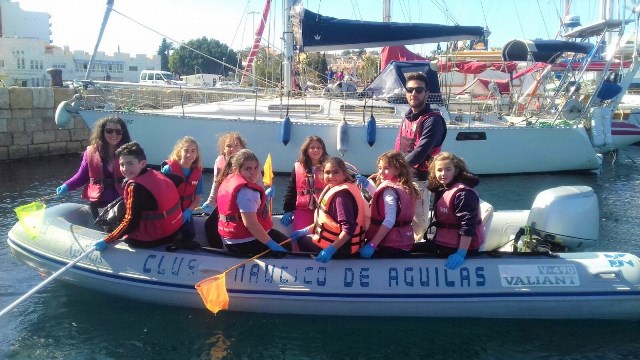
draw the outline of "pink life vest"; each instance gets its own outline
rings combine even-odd
[[[88,166],[89,176],[89,181],[85,187],[82,194],[82,198],[86,199],[93,202],[102,200],[101,197],[104,191],[105,186],[113,186],[118,194],[122,195],[124,190],[122,184],[124,178],[116,161],[114,159],[113,173],[113,177],[105,178],[103,171],[103,164],[97,145],[91,145],[86,148],[85,157]]]
[[[216,174],[220,174],[224,168],[227,162],[227,160],[223,155],[219,155],[216,159],[214,166],[217,169]]]
[[[422,133],[424,121],[432,117],[437,118],[441,118],[440,114],[436,112],[428,112],[428,113],[421,115],[417,120],[412,122],[407,120],[405,116],[403,118],[395,144],[395,150],[405,155],[412,152],[419,144]],[[433,148],[429,155],[429,157],[423,162],[414,166],[415,169],[420,170],[428,170],[428,167],[430,159],[441,151],[441,146]]]
[[[456,183],[445,191],[443,195],[435,205],[435,220],[436,232],[434,238],[436,244],[452,248],[458,248],[460,240],[460,235],[459,230],[460,226],[454,212],[454,199],[456,194],[463,189],[469,189],[476,193],[475,190],[461,183]],[[478,216],[476,224],[476,232],[472,239],[468,249],[472,250],[477,249],[484,243],[485,237],[483,225],[480,216],[480,208],[478,208]]]
[[[131,233],[125,236],[142,241],[154,241],[168,236],[176,232],[183,224],[179,197],[175,187],[174,183],[162,174],[149,168],[146,172],[128,181],[125,186],[131,186],[135,183],[145,187],[154,197],[158,206],[157,210],[151,211],[144,211],[140,220],[138,227]],[[125,190],[124,197],[125,205],[129,202],[127,192]]]
[[[415,209],[416,199],[412,198],[403,186],[396,182],[388,181],[383,181],[374,193],[371,202],[371,223],[367,231],[366,238],[370,240],[374,237],[379,230],[385,218],[385,205],[383,195],[385,189],[393,189],[397,197],[396,212],[396,220],[394,225],[383,239],[378,245],[406,250],[411,250],[414,242],[414,237],[412,225]]]
[[[230,239],[242,239],[254,237],[244,224],[237,203],[237,199],[238,193],[243,187],[247,187],[260,193],[261,202],[256,212],[258,221],[265,231],[269,231],[273,225],[271,217],[268,210],[264,188],[254,183],[248,183],[240,174],[232,174],[223,180],[218,190],[217,198],[217,202],[220,215],[218,226],[219,233],[223,238]]]
[[[307,174],[303,166],[300,162],[296,162],[294,165],[296,180],[296,208],[301,209],[315,209],[317,205],[317,201],[325,186],[321,171],[315,171],[311,174]]]
[[[195,193],[197,185],[202,175],[202,168],[196,168],[192,169],[190,174],[188,178],[185,178],[184,173],[181,166],[179,162],[175,160],[166,160],[165,162],[169,165],[172,173],[181,177],[182,183],[176,187],[181,201],[182,209],[186,209],[190,207],[195,197]]]

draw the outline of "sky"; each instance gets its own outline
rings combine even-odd
[[[100,45],[99,50],[109,54],[119,51],[134,54],[156,54],[163,37],[177,43],[205,36],[218,40],[237,51],[251,46],[253,23],[258,24],[266,0],[116,0]],[[559,14],[564,14],[564,1],[556,0],[392,0],[391,19],[397,22],[418,22],[453,25],[453,21],[444,14],[449,14],[461,25],[488,26],[492,33],[489,39],[489,47],[501,47],[511,39],[554,38],[559,26]],[[51,15],[53,45],[61,46],[68,45],[71,50],[84,50],[91,53],[95,45],[106,7],[106,0],[11,0],[19,3],[23,10],[46,12]],[[382,0],[310,0],[302,2],[306,8],[323,15],[346,19],[382,21]],[[263,35],[277,48],[281,48],[282,18],[282,0],[272,0],[271,18]],[[598,0],[574,0],[571,13],[580,16],[583,26],[598,19]],[[409,46],[412,51],[428,55],[434,44]]]

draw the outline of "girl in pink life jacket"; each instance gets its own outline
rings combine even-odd
[[[368,258],[375,254],[381,257],[403,257],[408,255],[414,244],[414,235],[411,223],[414,215],[416,201],[419,197],[419,191],[412,178],[410,168],[400,152],[392,151],[387,151],[380,156],[377,162],[378,172],[376,177],[375,186],[361,175],[356,176],[358,183],[372,195],[371,206],[371,222],[366,234],[368,241],[360,250],[361,257]]]
[[[223,248],[221,237],[218,232],[218,225],[219,215],[217,207],[217,196],[218,184],[217,180],[220,176],[229,159],[236,153],[241,150],[246,148],[246,140],[237,132],[230,132],[220,135],[218,142],[218,149],[219,155],[216,159],[214,166],[213,182],[209,196],[206,202],[201,205],[204,212],[210,214],[205,223],[205,233],[210,246],[216,248]]]
[[[90,138],[90,144],[85,150],[80,167],[75,175],[57,188],[56,192],[58,196],[64,195],[68,192],[84,186],[82,198],[89,200],[91,212],[94,218],[98,217],[100,208],[103,208],[123,194],[123,177],[120,171],[118,162],[114,155],[117,148],[123,144],[132,142],[125,122],[117,116],[110,116],[101,119],[96,124]]]
[[[266,195],[263,187],[256,183],[261,174],[259,162],[255,154],[249,150],[243,149],[233,155],[224,168],[222,174],[215,180],[218,186],[217,201],[219,214],[218,231],[226,249],[230,252],[241,255],[252,256],[260,253],[268,249],[279,252],[288,251],[279,244],[288,238],[285,235],[272,227],[271,215],[268,210]]]
[[[467,255],[477,254],[478,250],[484,241],[484,231],[480,215],[480,200],[478,194],[473,188],[479,183],[479,179],[468,170],[464,161],[452,153],[442,152],[434,157],[429,167],[429,190],[434,192],[434,220],[430,226],[434,226],[436,229],[433,241],[426,241],[431,251],[435,252],[439,257],[447,258],[445,266],[450,269],[456,269],[462,265]]]
[[[164,174],[173,174],[180,177],[181,181],[177,188],[180,198],[183,216],[183,223],[181,230],[184,239],[191,240],[195,238],[195,229],[192,220],[192,211],[198,206],[203,192],[202,177],[202,167],[200,159],[199,147],[194,137],[189,136],[185,136],[176,143],[170,156],[163,164],[161,171]]]
[[[219,176],[232,155],[243,149],[246,149],[246,140],[237,132],[228,132],[220,136],[218,142],[218,149],[219,155],[216,159],[213,167],[214,172],[213,177],[214,181],[208,198],[206,202],[202,204],[203,210],[208,213],[211,213],[216,206],[216,197],[217,187],[215,179]]]
[[[322,173],[322,164],[329,158],[324,141],[319,136],[308,136],[305,140],[300,149],[300,154],[294,166],[284,199],[284,203],[283,207],[284,213],[281,219],[281,223],[286,226],[290,225],[293,221],[293,230],[299,230],[313,224],[314,211],[317,205],[318,198],[325,186]]]

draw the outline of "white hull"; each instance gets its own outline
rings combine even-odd
[[[230,299],[230,310],[269,313],[369,316],[479,317],[496,318],[640,319],[640,260],[632,254],[584,252],[559,254],[555,256],[503,253],[498,256],[483,255],[467,259],[462,268],[452,271],[444,267],[444,260],[426,257],[405,259],[336,259],[326,264],[319,263],[306,256],[288,256],[281,259],[261,258],[226,275],[226,283]],[[206,277],[218,274],[243,260],[218,253],[199,251],[166,252],[163,247],[155,249],[131,249],[123,242],[100,253],[96,252],[63,274],[62,279],[84,287],[146,302],[197,308],[205,308],[193,285]],[[15,257],[35,268],[50,273],[58,269],[86,250],[105,234],[82,226],[91,222],[86,206],[75,204],[61,204],[46,210],[44,225],[36,239],[30,239],[18,223],[9,232],[9,246]],[[507,236],[526,220],[529,211],[494,212],[488,237]],[[201,225],[202,219],[198,218],[196,225]]]
[[[228,131],[238,131],[247,139],[248,147],[258,155],[260,159],[265,159],[268,153],[272,153],[274,172],[289,173],[298,156],[299,148],[307,135],[318,135],[325,141],[328,151],[332,155],[337,155],[337,131],[339,122],[334,120],[312,119],[299,119],[292,114],[291,140],[286,147],[281,140],[281,119],[274,117],[257,118],[249,117],[220,117],[168,115],[113,112],[98,110],[80,110],[80,114],[90,128],[101,118],[115,113],[127,122],[132,138],[141,143],[151,164],[159,164],[167,158],[177,140],[186,135],[194,136],[200,145],[204,167],[212,167],[216,157],[218,136]],[[475,174],[499,174],[585,170],[599,169],[601,162],[583,127],[545,127],[499,126],[474,122],[472,126],[448,125],[447,137],[442,149],[462,156]],[[362,174],[371,174],[375,172],[375,161],[381,153],[394,148],[399,121],[378,121],[376,141],[371,148],[367,143],[366,128],[362,121],[349,120],[349,144],[343,158],[357,166]]]

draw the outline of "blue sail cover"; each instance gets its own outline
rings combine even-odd
[[[305,9],[300,5],[292,7],[292,20],[294,34],[300,51],[325,51],[416,44],[478,39],[483,36],[484,27],[476,26],[452,26],[418,23],[404,23],[346,20],[320,15]]]
[[[532,60],[536,62],[553,63],[564,53],[572,53],[589,54],[594,48],[594,44],[583,42],[575,42],[559,40],[512,40],[505,45],[502,52],[502,57],[504,61],[527,61]],[[533,58],[529,58],[529,52]]]

